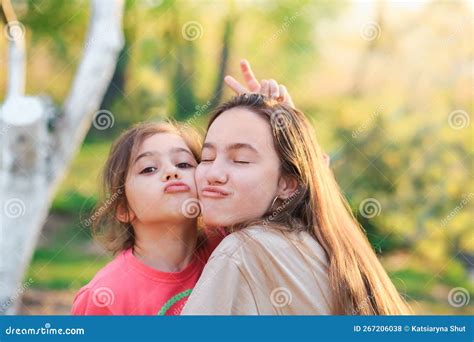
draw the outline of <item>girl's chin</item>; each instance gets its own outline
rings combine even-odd
[[[227,227],[235,224],[239,222],[232,220],[230,220],[230,219],[220,215],[209,215],[203,214],[203,221],[206,227],[214,228],[215,227]]]

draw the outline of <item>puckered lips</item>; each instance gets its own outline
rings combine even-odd
[[[203,197],[219,199],[220,198],[224,198],[230,195],[231,194],[227,191],[219,187],[211,186],[206,186],[201,189],[201,194]]]
[[[186,184],[182,182],[173,181],[166,185],[165,189],[164,187],[164,192],[167,193],[173,193],[188,192],[190,191],[190,187]]]

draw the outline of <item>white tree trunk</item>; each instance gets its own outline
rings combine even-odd
[[[92,116],[99,108],[102,99],[112,78],[120,51],[123,45],[122,20],[124,5],[123,0],[92,0],[91,5],[92,15],[84,53],[70,92],[66,100],[55,131],[50,136],[47,132],[47,111],[44,103],[40,98],[23,96],[22,79],[24,72],[19,69],[14,70],[17,60],[21,59],[21,54],[10,53],[9,70],[9,91],[5,102],[0,111],[0,206],[0,314],[12,314],[16,312],[18,300],[25,288],[35,281],[34,276],[22,283],[24,275],[32,256],[42,226],[47,216],[50,204],[57,187],[69,163],[82,142],[90,126]]]
[[[7,97],[20,96],[24,94],[25,86],[25,48],[24,31],[23,27],[18,24],[9,26],[10,32],[7,36],[10,41],[8,50],[9,70],[7,89]]]

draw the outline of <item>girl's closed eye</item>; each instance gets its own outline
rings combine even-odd
[[[212,156],[208,155],[204,155],[204,153],[201,157],[201,162],[212,162],[214,159],[213,160]]]
[[[213,152],[208,148],[204,148],[201,155],[201,163],[206,163],[214,161],[215,157],[215,153]]]
[[[253,158],[246,153],[238,151],[240,152],[235,154],[231,156],[230,156],[233,163],[240,164],[250,164],[253,160]]]

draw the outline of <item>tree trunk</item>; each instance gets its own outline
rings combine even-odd
[[[222,48],[220,56],[219,70],[217,75],[216,84],[212,101],[212,107],[216,107],[220,103],[222,98],[223,90],[224,85],[223,80],[227,72],[228,61],[229,57],[229,52],[231,44],[235,23],[235,19],[233,13],[230,13],[226,19],[222,42]]]
[[[1,144],[0,189],[0,314],[14,314],[17,308],[18,300],[24,290],[35,281],[35,275],[22,283],[24,275],[33,254],[41,228],[47,216],[51,201],[68,165],[81,144],[90,126],[92,116],[98,109],[112,77],[119,53],[123,45],[122,21],[124,0],[92,0],[91,5],[92,13],[84,53],[71,89],[54,130],[50,135],[47,131],[47,112],[45,103],[39,98],[23,96],[21,80],[25,70],[15,69],[15,59],[18,54],[10,53],[8,94],[0,113],[0,140]]]

